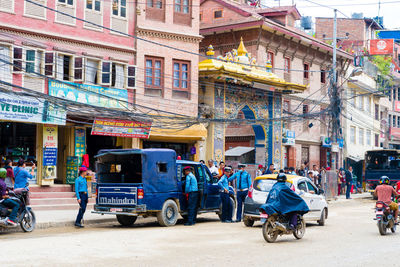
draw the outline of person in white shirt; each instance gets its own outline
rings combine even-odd
[[[210,171],[211,174],[216,173],[218,173],[218,168],[214,165],[214,161],[211,159],[209,160],[208,161],[208,167]]]

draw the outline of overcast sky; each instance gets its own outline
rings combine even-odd
[[[313,2],[337,8],[337,9],[342,12],[350,18],[352,13],[363,13],[364,17],[373,17],[378,16],[378,0],[311,0]],[[400,1],[392,0],[381,0],[380,16],[384,17],[383,21],[385,28],[389,29],[400,28],[400,21],[399,17],[400,9]],[[333,17],[333,10],[326,7],[321,7],[309,2],[305,0],[281,0],[280,5],[290,5],[295,3],[302,16],[323,17]],[[278,0],[262,0],[262,2],[269,7],[278,6],[279,2]],[[338,17],[344,17],[343,14],[338,13]]]

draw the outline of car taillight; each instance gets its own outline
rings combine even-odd
[[[252,198],[253,192],[253,187],[251,186],[249,191],[248,192],[248,197],[251,198]]]
[[[138,199],[143,199],[144,195],[144,190],[141,188],[138,189],[138,193],[137,196],[138,194]]]

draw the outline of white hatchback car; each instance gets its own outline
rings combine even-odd
[[[287,175],[287,183],[289,187],[303,198],[307,204],[310,210],[307,214],[304,215],[304,219],[308,222],[316,222],[323,227],[328,216],[328,206],[322,190],[318,189],[315,185],[309,178],[293,175]],[[244,205],[244,225],[251,227],[255,221],[260,220],[260,216],[259,207],[263,204],[265,204],[268,194],[272,187],[276,182],[276,174],[266,175],[257,177],[254,181],[246,199]]]

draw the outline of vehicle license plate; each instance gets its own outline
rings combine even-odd
[[[122,212],[123,211],[122,208],[110,208],[110,211],[113,212]]]
[[[376,211],[376,215],[383,215],[383,211]]]
[[[268,218],[268,214],[261,213],[260,218],[264,218],[267,219]]]

